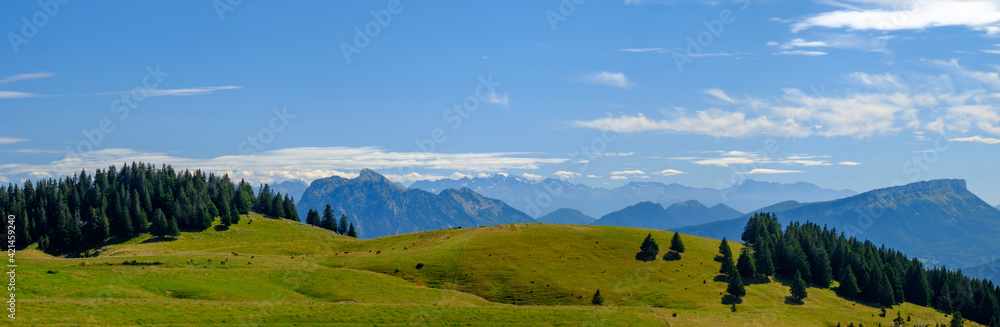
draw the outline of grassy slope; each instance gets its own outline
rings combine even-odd
[[[587,324],[696,326],[701,325],[834,325],[838,322],[862,322],[867,325],[888,324],[897,309],[917,322],[947,322],[944,315],[925,308],[907,305],[890,310],[891,317],[877,318],[878,310],[837,298],[831,291],[812,289],[805,305],[785,305],[788,288],[777,283],[750,285],[737,314],[720,302],[725,283],[715,280],[718,263],[712,260],[719,241],[685,236],[687,251],[680,261],[639,262],[633,259],[639,243],[650,231],[664,249],[671,233],[619,227],[527,224],[416,233],[364,241],[338,236],[320,229],[285,220],[271,220],[255,216],[252,224],[241,223],[226,231],[185,232],[179,240],[153,243],[144,236],[122,245],[109,246],[99,258],[74,259],[54,258],[30,249],[19,252],[19,319],[22,323],[37,324],[277,324],[284,323],[313,324],[487,324],[501,320],[506,324],[539,325]],[[600,288],[607,305],[599,308],[588,305],[595,290]],[[120,265],[131,261],[164,263],[158,266]]]

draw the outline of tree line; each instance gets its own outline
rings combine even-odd
[[[22,185],[10,184],[0,187],[0,216],[15,215],[16,248],[21,249],[38,242],[39,249],[52,254],[72,253],[98,247],[104,244],[122,242],[145,232],[157,237],[178,236],[181,230],[200,231],[210,228],[218,216],[223,226],[238,224],[241,216],[254,211],[270,217],[281,217],[298,220],[293,198],[274,191],[265,183],[256,196],[250,184],[242,180],[236,184],[226,175],[206,174],[200,170],[177,172],[171,166],[163,165],[157,169],[153,164],[133,163],[119,168],[97,169],[92,176],[82,169],[78,175],[57,179],[26,181]]]
[[[316,210],[309,209],[306,219],[306,223],[312,225],[319,227],[344,235],[357,238],[357,234],[353,223],[349,223],[346,214],[342,214],[338,223],[331,205],[327,204],[323,212],[322,219]]]
[[[971,278],[962,274],[961,270],[953,271],[941,266],[927,270],[917,258],[910,259],[899,251],[876,246],[870,241],[861,241],[853,237],[846,238],[843,233],[814,224],[793,222],[783,229],[772,213],[756,213],[748,222],[741,236],[746,245],[734,266],[732,256],[724,239],[720,247],[720,256],[726,256],[725,252],[730,252],[727,258],[723,258],[720,272],[731,277],[730,287],[738,294],[742,289],[742,285],[734,285],[733,279],[752,276],[780,276],[791,281],[793,298],[806,298],[805,283],[821,288],[829,288],[834,280],[840,283],[836,290],[843,297],[885,308],[905,302],[926,306],[992,327],[1000,327],[1000,288],[989,280]]]

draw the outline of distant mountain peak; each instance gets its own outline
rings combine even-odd
[[[359,181],[381,181],[386,179],[384,176],[378,173],[373,170],[365,168],[360,171],[359,175],[356,179]]]

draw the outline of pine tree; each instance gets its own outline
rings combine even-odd
[[[756,269],[758,273],[766,276],[773,276],[775,272],[775,269],[773,264],[773,260],[771,252],[767,246],[763,244],[758,251],[755,247],[755,259]]]
[[[230,205],[227,203],[223,203],[219,208],[219,213],[220,221],[223,226],[229,227],[232,223],[230,211]]]
[[[651,261],[655,260],[659,250],[658,246],[655,241],[652,237],[650,232],[644,240],[640,246],[640,250],[635,256],[637,260],[646,261]]]
[[[671,240],[670,250],[679,253],[683,253],[685,249],[685,247],[683,243],[679,234],[679,233],[675,232]]]
[[[338,234],[345,235],[347,235],[348,229],[348,223],[347,219],[346,214],[342,214],[340,221],[338,225],[338,231],[337,229]]]
[[[353,223],[351,223],[347,232],[346,235],[350,237],[357,238],[357,234],[355,229]]]
[[[148,228],[148,224],[147,215],[144,209],[142,209],[141,200],[139,197],[139,193],[133,190],[132,202],[130,214],[132,222],[132,226],[135,234],[146,232]]]
[[[860,290],[854,273],[850,266],[845,266],[841,275],[842,276],[840,286],[838,290],[842,295],[846,297],[853,298],[857,296]]]
[[[790,291],[792,297],[798,300],[806,299],[807,295],[806,284],[802,277],[801,272],[796,271],[794,276],[791,282]]]
[[[597,305],[599,306],[603,305],[604,300],[602,296],[601,295],[600,290],[597,290],[593,297],[591,302],[592,302],[593,305]]]
[[[178,224],[176,220],[172,219],[170,219],[170,224],[166,234],[167,236],[176,237],[180,235],[180,232]]]
[[[229,210],[229,216],[230,214],[229,220],[231,224],[238,224],[239,220],[240,220],[240,216],[237,208],[234,207]]]
[[[750,278],[756,275],[757,272],[755,263],[752,255],[749,246],[745,246],[742,250],[740,255],[737,261],[736,267],[740,275],[745,278]]]
[[[876,285],[877,287],[875,292],[876,298],[878,303],[885,307],[891,307],[895,302],[892,285],[889,279],[885,273],[880,270],[877,274]]]
[[[151,221],[151,225],[149,229],[149,233],[154,236],[159,237],[166,236],[168,232],[170,227],[165,215],[161,209],[157,208],[154,213]]]
[[[323,213],[323,217],[321,225],[322,228],[330,230],[336,232],[337,230],[337,225],[336,221],[334,217],[334,213],[331,205],[327,204],[325,208]]]
[[[92,244],[102,244],[110,235],[110,226],[107,217],[96,209],[90,209],[91,213],[91,217],[93,217],[87,225],[86,234],[87,237]]]
[[[719,251],[721,259],[721,266],[719,272],[721,274],[730,274],[730,272],[735,271],[734,259],[731,250],[725,237],[724,237],[719,247]]]
[[[905,300],[912,303],[923,306],[926,306],[930,304],[930,287],[922,263],[915,258],[911,262],[910,269],[907,270],[905,280],[904,290]]]
[[[963,327],[964,325],[964,320],[960,311],[957,311],[953,312],[953,317],[951,321],[950,322],[950,327]]]
[[[312,209],[309,209],[307,213],[306,219],[306,223],[315,226],[319,226],[321,222],[320,219],[318,212]]]
[[[729,281],[726,292],[736,298],[741,298],[746,295],[746,291],[741,278],[738,273],[734,273],[729,277]]]

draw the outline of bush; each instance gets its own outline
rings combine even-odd
[[[423,263],[419,263],[414,267],[419,270],[420,269],[424,267],[424,264]]]

